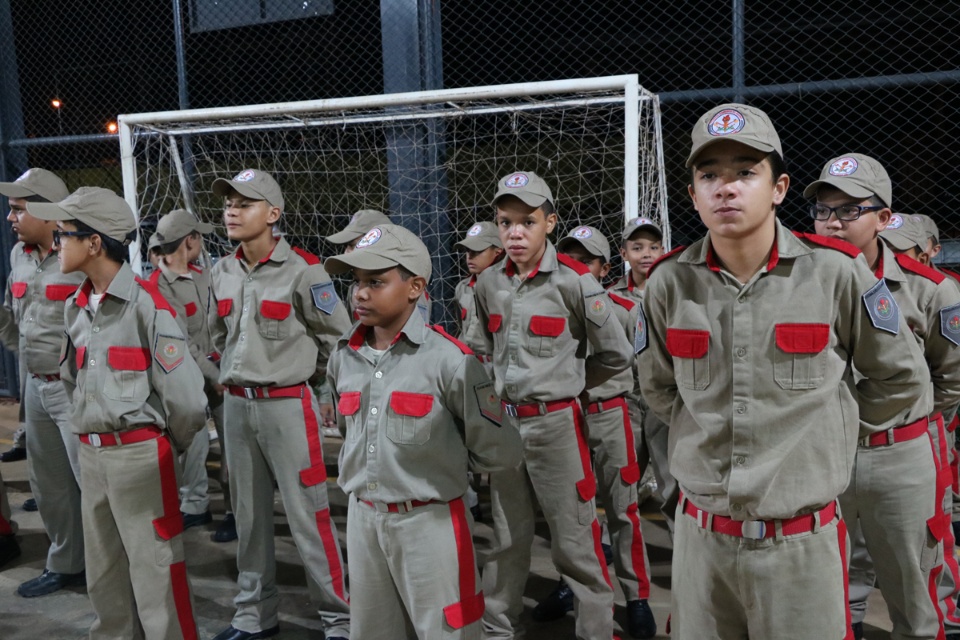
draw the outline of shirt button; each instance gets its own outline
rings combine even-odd
[[[748,301],[748,296],[743,296],[739,298],[738,297],[738,302],[742,304]]]
[[[99,333],[101,327],[97,326],[93,328],[93,332],[95,333]]]
[[[86,400],[89,402],[93,402],[95,398],[95,396],[91,394],[86,396]]]
[[[747,459],[743,456],[737,456],[735,460],[735,461],[737,465],[741,465],[745,464],[746,460]]]
[[[731,505],[733,510],[738,512],[742,510],[742,505],[738,503],[734,503]]]
[[[371,414],[373,415],[377,415],[378,413],[378,408],[376,407],[372,407],[370,411]]]
[[[242,333],[239,338],[239,339],[242,343],[245,339],[245,337]]]
[[[377,487],[377,483],[368,483],[367,488],[372,491],[373,489],[374,491]]]
[[[35,271],[38,273],[42,273],[42,268],[39,268]]]
[[[33,320],[32,316],[31,318],[30,316],[28,319],[29,322],[32,322]]]
[[[95,359],[91,359],[89,362],[89,364],[91,367],[96,365],[96,361]]]
[[[368,449],[369,452],[372,453],[374,452],[376,448],[375,445],[371,444]]]
[[[375,378],[377,379],[381,379],[383,376],[383,372],[381,371],[377,371],[375,374]]]
[[[248,282],[252,282],[252,277],[249,277],[245,280]]]
[[[515,362],[517,358],[515,353],[510,355],[510,360],[513,362]]]
[[[741,404],[736,407],[736,411],[738,414],[742,414],[746,413],[747,410],[746,405]]]
[[[742,347],[738,348],[736,352],[738,357],[744,357],[746,354],[746,349]]]

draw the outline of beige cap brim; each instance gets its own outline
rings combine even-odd
[[[725,137],[719,137],[713,140],[707,142],[696,149],[692,150],[686,161],[685,166],[688,168],[692,166],[695,158],[708,148],[717,143],[727,140],[732,140],[765,153],[770,153],[778,150],[773,146],[768,143],[752,139],[748,136],[738,135],[738,136],[729,138]]]
[[[495,198],[493,199],[492,204],[495,207],[499,199],[506,196],[512,196],[519,199],[529,206],[538,208],[550,199],[548,197],[527,192],[517,192],[504,190],[496,194]]]
[[[249,186],[241,182],[236,182],[223,178],[219,178],[214,181],[211,189],[215,196],[226,197],[230,195],[231,191],[235,191],[244,197],[256,200],[265,200],[262,194],[258,193]]]
[[[875,195],[872,191],[842,178],[825,178],[812,183],[805,188],[803,192],[803,196],[808,199],[814,198],[819,190],[823,186],[830,186],[837,189],[851,197],[865,199]]]
[[[323,263],[327,273],[334,275],[344,274],[355,268],[373,271],[378,271],[395,267],[401,265],[398,261],[378,255],[368,249],[366,249],[330,257]]]
[[[919,245],[912,239],[896,230],[882,231],[880,237],[890,245],[890,246],[899,251],[905,251],[915,247],[922,251],[925,249]]]
[[[0,194],[9,198],[25,198],[37,195],[35,191],[24,187],[24,186],[15,182],[0,182]]]
[[[58,203],[30,203],[28,210],[31,215],[42,220],[63,221],[75,220],[76,218],[68,212],[60,207]]]
[[[497,244],[487,239],[480,237],[469,237],[455,243],[455,246],[472,251],[483,251],[490,247],[498,246]]]
[[[334,244],[346,244],[363,236],[365,232],[352,230],[348,226],[348,228],[326,237],[326,240]]]

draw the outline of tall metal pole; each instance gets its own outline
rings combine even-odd
[[[182,0],[173,0],[173,9],[178,87],[178,102],[180,110],[188,110],[190,106],[185,49]],[[183,157],[183,179],[180,186],[183,191],[184,207],[196,216],[193,204],[193,186],[196,176],[196,171],[190,136],[185,136],[182,141]]]
[[[732,80],[735,102],[742,103],[744,99],[745,79],[745,0],[732,0]]]

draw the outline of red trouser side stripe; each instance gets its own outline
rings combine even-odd
[[[343,570],[340,560],[337,544],[331,525],[329,509],[322,509],[315,513],[317,528],[321,538],[333,585],[334,592],[343,602],[348,602],[345,595]]]
[[[576,483],[579,495],[585,501],[593,499],[596,494],[596,480],[593,472],[589,448],[584,433],[584,425],[583,416],[578,406],[574,404],[571,408],[573,414],[575,430],[582,469],[583,479]]]
[[[935,640],[945,640],[944,619],[942,611],[938,605],[937,586],[937,579],[942,571],[944,565],[940,565],[933,568],[930,573],[928,588],[930,596],[937,614],[939,627]]]
[[[627,460],[629,466],[637,462],[634,438],[631,422],[630,421],[628,407],[625,405],[621,407],[623,415],[624,432],[627,455]]]
[[[638,506],[636,502],[632,502],[627,508],[626,512],[631,524],[633,538],[631,544],[631,559],[636,576],[638,580],[638,597],[641,599],[648,599],[650,594],[650,584],[649,577],[646,573],[646,567],[644,553],[644,544],[638,512]]]
[[[854,640],[850,608],[845,604],[849,602],[849,579],[848,574],[847,543],[847,528],[844,520],[841,518],[837,525],[838,539],[844,589],[845,632],[844,640]]]
[[[601,567],[604,578],[607,584],[612,588],[612,583],[610,579],[609,573],[602,547],[602,533],[599,521],[595,518],[592,524],[592,530],[596,557]]]
[[[476,561],[469,523],[466,517],[466,510],[461,497],[449,502],[452,526],[456,543],[459,583],[459,601],[444,608],[444,618],[453,628],[460,629],[479,620],[483,615],[485,603],[482,592],[477,592],[476,575]]]
[[[0,535],[14,535],[11,525],[9,521],[0,516]]]
[[[308,389],[305,390],[301,399],[304,417],[311,468],[320,466],[325,468],[323,457],[319,424],[316,415],[313,410],[312,401],[312,394]]]
[[[174,601],[181,632],[185,640],[197,640],[197,629],[192,607],[185,563],[181,561],[170,566],[171,583]],[[161,491],[164,519],[175,515],[179,517],[179,494],[172,450],[168,437],[160,437],[155,440],[157,444]]]

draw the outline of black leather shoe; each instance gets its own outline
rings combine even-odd
[[[41,596],[56,592],[65,587],[77,585],[85,585],[85,572],[73,574],[64,574],[46,570],[39,576],[23,583],[18,587],[17,592],[21,597],[28,598]]]
[[[601,545],[605,561],[607,565],[611,565],[613,562],[613,552],[611,544],[601,543]]]
[[[657,627],[653,613],[646,599],[627,601],[628,627],[628,631],[633,638],[644,639],[652,638],[656,635]]]
[[[37,501],[33,498],[25,500],[22,506],[23,510],[29,512],[35,512],[38,510]]]
[[[15,447],[7,451],[0,455],[0,462],[12,462],[25,460],[27,456],[26,448]]]
[[[863,636],[863,626],[862,622],[851,623],[851,629],[855,640],[862,640]]]
[[[204,525],[212,522],[212,516],[209,510],[208,510],[200,514],[190,514],[182,513],[183,519],[183,526],[184,530],[197,526]]]
[[[235,518],[233,513],[227,513],[216,531],[211,535],[211,539],[215,542],[224,543],[236,540],[238,536],[236,528]]]
[[[562,618],[565,614],[573,610],[574,606],[574,599],[573,592],[565,582],[561,580],[554,592],[536,606],[532,613],[532,618],[538,622],[546,622]]]
[[[213,640],[253,640],[275,636],[279,633],[279,624],[271,628],[256,632],[248,632],[237,629],[231,626],[215,636]]]
[[[21,554],[21,550],[14,536],[10,535],[5,536],[0,536],[0,568]]]

